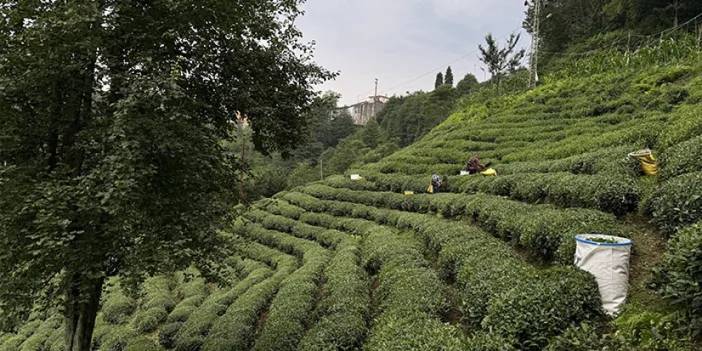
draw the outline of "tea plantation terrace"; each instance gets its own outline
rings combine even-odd
[[[609,318],[603,313],[594,277],[572,266],[576,233],[602,233],[630,237],[639,230],[663,239],[674,238],[669,250],[661,260],[664,275],[685,278],[701,228],[702,203],[702,67],[697,60],[670,67],[603,73],[584,78],[553,80],[527,92],[481,101],[465,101],[462,108],[420,141],[376,163],[348,171],[365,178],[354,182],[347,176],[334,176],[265,199],[244,210],[225,232],[232,245],[227,282],[220,284],[209,283],[196,269],[147,279],[137,299],[124,295],[114,278],[104,296],[94,339],[95,350],[509,350],[559,350],[559,336],[570,335],[582,325],[605,325]],[[0,350],[63,350],[60,314],[36,315],[15,334],[0,335]],[[692,286],[661,279],[658,285],[678,298],[685,316],[693,320],[700,317],[699,304],[690,303],[699,292]],[[643,177],[636,161],[626,158],[627,152],[650,146],[660,161],[659,177]],[[493,162],[497,177],[456,175],[472,153]],[[425,194],[432,172],[448,176],[446,184],[438,194]],[[596,337],[601,332],[586,328]]]

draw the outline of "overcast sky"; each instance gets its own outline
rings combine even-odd
[[[457,83],[466,73],[473,73],[481,81],[485,78],[478,57],[477,45],[483,42],[484,35],[490,31],[502,42],[512,32],[522,32],[521,46],[527,47],[530,39],[521,28],[524,10],[524,0],[308,0],[304,7],[306,14],[298,20],[298,27],[303,31],[306,41],[316,41],[316,61],[327,69],[341,72],[338,78],[321,86],[320,90],[332,90],[342,94],[342,103],[350,104],[373,94],[373,79],[379,78],[379,93],[386,95],[401,95],[408,91],[432,90],[436,73],[445,70],[450,63]]]

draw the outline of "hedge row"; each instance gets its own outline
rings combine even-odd
[[[187,320],[176,330],[170,329],[161,331],[161,336],[162,343],[170,348],[171,344],[176,350],[186,350],[201,345],[204,341],[206,336],[217,320],[237,298],[253,286],[268,278],[272,273],[270,269],[266,267],[262,267],[252,272],[238,283],[232,283],[232,288],[218,291],[213,293],[200,305],[195,309]]]
[[[57,330],[62,331],[62,317],[58,315],[50,317],[44,321],[33,331],[32,335],[27,337],[26,339],[17,350],[22,351],[32,351],[49,350],[56,341],[55,337]],[[60,341],[64,341],[62,337]]]
[[[182,273],[177,290],[177,295],[180,301],[167,317],[167,323],[181,322],[185,322],[196,308],[201,305],[209,293],[206,284],[205,279],[201,277],[197,271],[193,269],[190,269]]]
[[[135,314],[131,323],[132,327],[139,333],[145,333],[153,331],[164,321],[175,306],[176,302],[172,292],[172,281],[171,277],[163,276],[157,276],[148,279],[143,283],[144,297],[140,307]]]
[[[696,105],[686,105],[682,106],[673,112],[669,122],[660,134],[660,139],[658,144],[658,148],[667,152],[668,148],[697,136],[702,135],[702,111],[702,107],[698,104]]]
[[[702,135],[700,135],[669,148],[664,155],[662,162],[663,166],[661,172],[661,179],[669,179],[683,174],[702,171]]]
[[[308,331],[300,344],[300,349],[314,350],[338,347],[344,349],[360,346],[360,342],[366,331],[366,324],[365,319],[368,313],[367,277],[364,270],[359,267],[359,258],[358,239],[337,231],[309,225],[286,217],[271,214],[256,210],[248,211],[246,216],[261,223],[267,228],[288,232],[300,237],[317,240],[328,246],[334,246],[336,251],[329,265],[324,272],[326,281],[324,289],[327,293],[318,304],[314,320],[318,322]],[[291,208],[297,209],[293,214],[294,218],[298,218],[302,210],[277,200],[277,202],[266,205],[266,210],[276,213],[290,213]]]
[[[246,212],[244,216],[250,220],[259,224],[268,229],[288,233],[298,238],[316,242],[323,247],[328,248],[333,248],[346,237],[343,233],[333,230],[321,230],[317,227],[311,226],[283,216],[266,212],[255,208]],[[270,208],[278,209],[277,202],[267,205],[266,210]]]
[[[318,242],[293,236],[279,231],[266,229],[261,225],[253,222],[249,222],[243,227],[245,230],[240,231],[244,237],[268,246],[273,247],[286,253],[292,255],[299,257],[303,257],[306,252],[310,250],[325,250]]]
[[[126,323],[137,307],[137,302],[131,297],[127,296],[119,285],[119,281],[117,279],[113,279],[107,284],[108,286],[102,304],[101,311],[105,321],[111,324],[121,324]]]
[[[5,341],[0,345],[0,351],[14,351],[19,350],[23,342],[35,332],[40,326],[42,324],[42,320],[34,320],[25,324],[20,328],[16,334],[9,336],[5,337]]]
[[[418,194],[410,196],[386,192],[367,192],[333,188],[319,184],[304,187],[299,190],[321,198],[346,201],[380,207],[417,212],[436,212],[448,217],[466,216],[487,231],[505,240],[514,242],[546,260],[556,258],[563,263],[572,261],[575,246],[573,238],[576,233],[605,233],[623,235],[613,216],[598,211],[585,209],[560,209],[545,205],[530,205],[496,196],[481,194],[470,195],[462,194]]]
[[[432,350],[440,349],[451,350],[467,349],[458,329],[442,324],[437,315],[447,306],[441,291],[442,284],[436,275],[428,266],[421,253],[421,244],[411,237],[367,221],[349,218],[341,220],[325,214],[305,213],[299,219],[306,223],[344,231],[363,236],[363,250],[364,264],[370,271],[377,272],[378,286],[374,291],[374,303],[377,307],[372,329],[364,345],[364,349],[373,350],[405,350],[409,349]]]
[[[359,238],[350,236],[337,230],[314,226],[297,221],[304,210],[282,201],[266,202],[265,210],[273,214],[265,214],[255,209],[246,213],[249,218],[254,217],[267,228],[285,231],[304,238],[312,238],[335,248],[335,252],[324,272],[324,292],[317,304],[313,317],[314,323],[300,342],[299,350],[351,349],[360,346],[363,337],[367,332],[367,319],[370,302],[368,296],[368,276],[360,266],[360,257]],[[291,218],[282,216],[287,213]]]
[[[674,304],[686,311],[690,320],[690,330],[696,331],[697,335],[702,329],[702,221],[701,221],[679,232],[670,242],[662,263],[654,272],[653,286],[663,297],[668,299]]]
[[[597,175],[576,175],[568,173],[523,173],[496,177],[466,176],[449,179],[448,185],[460,191],[470,193],[481,192],[506,196],[519,200],[532,203],[548,202],[563,207],[580,207],[591,208],[620,215],[633,211],[637,208],[639,199],[639,191],[632,179],[623,179],[617,176]]]
[[[696,222],[702,218],[702,172],[694,172],[675,177],[664,182],[652,196],[649,200],[646,206],[652,213],[653,220],[662,230],[668,234],[672,234],[688,225]]]
[[[282,236],[290,238],[290,240],[277,239],[278,245],[286,246],[285,241],[297,241],[300,248],[303,252],[304,258],[303,266],[287,277],[282,283],[270,306],[267,317],[253,347],[254,350],[294,350],[304,335],[310,314],[313,309],[319,284],[321,280],[322,270],[329,260],[329,252],[316,243],[271,230],[265,229],[258,224],[249,223],[246,230],[253,236],[260,237],[265,235],[269,237]]]
[[[414,231],[437,253],[441,275],[447,279],[456,281],[461,299],[464,322],[470,326],[496,332],[506,340],[513,340],[519,349],[539,349],[545,345],[548,337],[556,335],[567,327],[567,323],[576,323],[601,316],[597,287],[591,276],[575,269],[563,267],[541,272],[524,263],[509,250],[504,243],[473,227],[427,215],[390,210],[343,202],[320,200],[300,193],[289,193],[282,197],[307,209],[316,211],[336,208],[335,212],[366,219]],[[337,218],[321,213],[303,215],[301,219],[344,228],[350,230],[371,230],[371,233],[381,231],[365,221]],[[379,248],[370,247],[369,261],[374,259],[373,251]],[[383,249],[383,244],[368,244],[378,246]],[[509,314],[511,318],[501,318]]]
[[[567,157],[562,159],[539,161],[526,161],[498,164],[496,168],[499,174],[534,173],[563,172],[569,172],[575,174],[612,174],[626,176],[637,175],[639,171],[637,167],[639,165],[627,157],[627,154],[635,150],[641,146],[631,145],[625,145],[606,148],[599,148],[598,150]]]
[[[366,319],[369,313],[370,303],[368,293],[368,277],[365,271],[360,266],[360,251],[358,239],[349,239],[343,241],[338,245],[334,256],[324,271],[325,280],[325,289],[315,311],[315,322],[307,332],[299,345],[301,350],[344,349],[358,348],[367,332],[367,324]]]
[[[618,215],[622,215],[637,209],[640,196],[638,188],[632,179],[624,179],[620,177],[601,175],[576,175],[568,173],[524,173],[494,177],[472,176],[462,176],[448,177],[441,191],[473,193],[480,192],[510,197],[517,200],[533,203],[547,202],[563,207],[582,207],[596,209]],[[381,190],[397,192],[408,190],[418,193],[425,193],[431,176],[418,177],[395,174],[383,174],[370,172],[361,174],[373,182],[344,180],[336,178],[326,179],[323,183],[331,186],[349,188],[353,190]]]
[[[465,341],[460,331],[453,326],[445,325],[439,320],[439,314],[447,307],[443,292],[443,285],[439,278],[424,259],[421,250],[421,243],[411,236],[391,230],[386,227],[369,224],[365,230],[355,233],[364,236],[363,247],[364,264],[372,271],[377,272],[377,287],[373,292],[374,308],[375,315],[370,332],[364,346],[365,350],[461,350],[465,349]],[[359,229],[364,226],[354,226]]]
[[[259,255],[269,260],[276,269],[274,274],[259,283],[252,286],[236,299],[216,321],[203,343],[201,349],[210,351],[241,350],[251,348],[258,319],[278,290],[282,281],[290,275],[298,266],[297,258],[257,243],[248,243],[240,250],[251,251],[253,255]],[[244,230],[241,226],[235,226],[234,231],[240,233]],[[192,350],[192,348],[182,350]]]

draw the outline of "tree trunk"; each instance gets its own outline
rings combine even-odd
[[[96,316],[98,312],[104,278],[92,279],[83,280],[80,274],[74,274],[71,279],[68,287],[66,291],[66,305],[64,313],[65,342],[66,346],[65,351],[90,351],[93,331],[94,329]]]

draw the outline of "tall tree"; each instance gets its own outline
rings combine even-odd
[[[441,87],[443,84],[444,86],[444,79],[443,72],[442,74],[441,72],[437,74],[435,82],[435,89]]]
[[[313,97],[312,86],[332,76],[310,61],[312,47],[301,43],[301,34],[293,24],[300,12],[299,1],[259,0],[222,1],[218,0],[123,1],[119,0],[31,1],[1,1],[0,7],[0,156],[0,318],[21,318],[41,296],[43,301],[60,301],[65,318],[66,351],[88,351],[104,280],[116,274],[133,283],[152,273],[175,270],[197,262],[204,264],[219,254],[222,240],[216,232],[225,222],[236,187],[238,160],[222,146],[222,140],[235,136],[233,122],[237,113],[247,117],[257,150],[289,150],[305,133],[303,114]]]
[[[451,67],[449,66],[446,71],[444,78],[444,84],[453,87],[454,79],[454,78]]]
[[[525,54],[525,49],[515,51],[516,47],[520,38],[520,34],[511,34],[503,48],[500,48],[492,34],[485,35],[486,47],[479,45],[479,49],[481,54],[480,59],[486,66],[496,84],[498,95],[501,80],[505,75],[516,70],[519,66]]]

